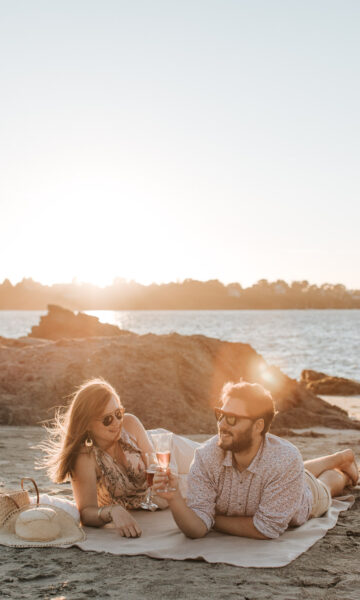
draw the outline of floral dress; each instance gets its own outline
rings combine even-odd
[[[118,443],[119,443],[125,455],[127,462],[127,466],[120,464],[113,459],[108,453],[96,446],[93,447],[95,459],[100,472],[97,478],[97,492],[98,506],[102,506],[112,504],[118,504],[127,509],[137,509],[144,500],[147,488],[145,466],[141,455],[141,451],[136,444],[134,439],[123,429]]]

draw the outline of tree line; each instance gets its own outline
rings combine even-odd
[[[312,284],[305,280],[288,283],[282,280],[272,282],[262,279],[248,288],[243,288],[240,283],[232,283],[225,285],[218,280],[200,281],[189,279],[179,282],[145,285],[119,278],[115,279],[112,285],[103,288],[87,283],[74,282],[65,284],[43,285],[27,277],[15,285],[6,278],[0,286],[0,310],[45,310],[48,304],[57,304],[73,310],[144,310],[255,309],[341,309],[360,308],[360,290],[348,290],[343,284],[331,284],[325,283],[319,286]]]

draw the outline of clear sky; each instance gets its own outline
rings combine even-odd
[[[351,288],[360,288],[360,166],[360,2],[348,0],[0,0],[0,282],[7,277],[14,283],[27,276],[43,283],[68,282],[74,277],[103,285],[120,276],[145,283],[187,279],[237,281],[246,287],[260,279],[308,280],[312,283],[342,283]]]

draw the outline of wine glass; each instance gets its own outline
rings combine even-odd
[[[171,470],[172,474],[176,474],[177,468],[174,459],[171,461],[172,432],[165,432],[151,435],[155,450],[158,463],[162,471],[165,472],[171,463]],[[175,488],[169,488],[167,484],[164,489],[157,491],[164,492],[175,491]]]
[[[143,454],[146,471],[146,481],[148,486],[146,495],[145,500],[139,505],[143,509],[153,511],[157,510],[158,506],[151,501],[152,492],[151,487],[153,483],[153,479],[158,465],[155,453],[152,452]]]

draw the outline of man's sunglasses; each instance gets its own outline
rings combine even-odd
[[[227,425],[231,426],[235,426],[238,422],[244,419],[249,419],[247,420],[255,421],[259,419],[261,417],[251,417],[243,415],[235,415],[230,413],[226,413],[224,412],[219,408],[215,408],[214,411],[217,422],[220,423],[222,420],[224,418]]]
[[[123,420],[124,410],[123,408],[120,408],[116,410],[115,409],[114,413],[106,415],[106,416],[101,419],[99,419],[105,427],[109,427],[113,422],[115,417],[119,421]]]

